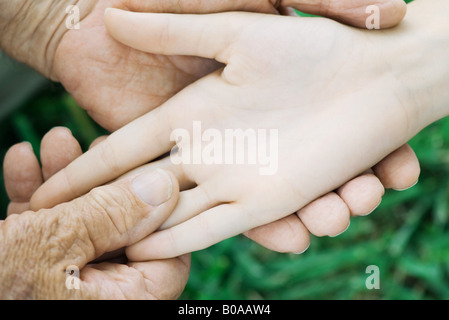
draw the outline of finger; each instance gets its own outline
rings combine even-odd
[[[349,208],[352,216],[364,216],[369,214],[375,210],[380,204],[385,191],[383,186],[379,179],[374,175],[370,173],[366,173],[355,178],[344,185],[337,190],[338,195],[342,198]]]
[[[350,224],[350,214],[349,209],[345,202],[335,193],[331,192],[321,197],[307,205],[297,212],[298,217],[299,217],[309,231],[316,236],[320,237],[325,236],[330,236],[334,237],[342,233],[347,230]]]
[[[29,202],[11,202],[8,204],[7,211],[7,216],[10,216],[14,214],[19,214],[29,210],[30,206]]]
[[[190,256],[186,255],[182,257],[164,260],[144,262],[132,262],[125,264],[120,264],[105,262],[100,264],[90,265],[84,268],[81,273],[81,278],[83,282],[82,290],[93,293],[96,299],[121,299],[132,300],[141,299],[152,300],[156,299],[161,300],[177,299],[181,294],[184,289],[188,279],[190,268]]]
[[[367,9],[369,6],[375,5],[379,10],[379,15],[380,29],[392,27],[400,23],[405,16],[407,7],[403,0],[322,0],[313,1],[307,0],[282,0],[281,6],[292,7],[306,13],[327,17],[350,25],[362,28],[366,28],[366,20],[373,13]]]
[[[192,189],[181,192],[177,206],[170,217],[164,222],[160,229],[167,229],[179,224],[203,212],[223,203],[216,192],[218,188],[211,187],[216,185],[216,183],[210,182],[198,186]]]
[[[29,202],[31,197],[35,191],[42,183],[42,176],[39,162],[35,155],[31,144],[26,142],[15,145],[9,149],[5,156],[3,166],[4,178],[5,186],[8,196],[12,202],[8,210],[8,214],[19,213],[29,209]]]
[[[140,240],[158,228],[169,215],[175,206],[179,195],[177,182],[172,175],[162,170],[146,172],[133,179],[119,181],[115,183],[95,189],[85,196],[46,211],[47,216],[51,214],[58,216],[64,213],[64,219],[60,219],[58,227],[63,229],[66,227],[76,231],[76,237],[71,248],[67,250],[66,257],[68,263],[82,267],[86,264],[100,257],[105,253],[114,251],[132,244]],[[79,242],[83,243],[81,255]],[[71,226],[63,226],[65,222]]]
[[[318,237],[327,236],[335,237],[347,230],[350,224],[350,215],[365,215],[370,213],[379,203],[383,193],[383,187],[378,179],[372,175],[363,175],[349,182],[343,187],[339,189],[341,193],[340,195],[333,192],[319,198],[297,212],[299,218],[288,220],[289,224],[281,223],[284,219],[277,221],[275,226],[271,224],[256,228],[258,236],[255,241],[274,251],[283,252],[294,252],[287,248],[296,242],[295,235],[291,230],[295,229],[299,230],[299,226],[294,225],[298,222],[302,224],[303,229]]]
[[[130,11],[145,12],[174,13],[183,13],[181,14],[195,13],[199,14],[234,11],[245,11],[267,13],[277,13],[275,6],[278,0],[185,0],[181,1],[177,0],[151,1],[129,0],[124,2],[126,6]]]
[[[77,158],[82,155],[82,151],[81,147],[68,128],[59,127],[51,130],[43,137],[41,144],[41,154],[42,170],[44,181],[49,179],[52,176]]]
[[[294,214],[293,214],[284,218],[268,224],[255,228],[244,233],[245,236],[266,248],[277,252],[286,253],[293,253],[300,254],[306,251],[310,244],[310,233],[301,220]]]
[[[412,148],[408,145],[405,145],[400,148],[389,155],[376,165],[373,168],[374,173],[381,181],[385,188],[391,188],[397,190],[405,190],[415,185],[419,179],[420,171],[420,167],[419,162]]]
[[[174,227],[153,233],[143,240],[127,248],[126,254],[130,260],[137,261],[142,261],[171,258],[195,251],[204,249],[219,242],[247,231],[268,222],[255,221],[251,215],[247,215],[245,207],[235,203],[230,204],[224,204],[208,210]]]
[[[227,64],[236,31],[245,25],[251,23],[251,19],[257,19],[258,15],[249,15],[242,19],[243,12],[240,16],[235,14],[189,15],[157,14],[151,13],[137,13],[114,9],[107,9],[105,16],[105,23],[110,34],[117,40],[126,45],[141,51],[166,55],[188,55],[214,59]]]
[[[177,206],[171,215],[163,224],[160,229],[161,230],[167,229],[180,224],[214,207],[231,202],[235,199],[233,195],[229,193],[229,190],[223,187],[224,185],[220,178],[210,178],[194,188],[187,190],[181,192]]]

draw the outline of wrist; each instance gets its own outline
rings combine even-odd
[[[401,92],[400,97],[403,103],[404,108],[409,116],[411,135],[415,134],[433,122],[449,115],[449,93],[447,89],[447,82],[449,78],[449,66],[446,62],[449,52],[449,4],[446,0],[416,0],[409,5],[407,17],[399,27],[390,31],[384,31],[380,36],[384,49],[382,53],[393,75],[396,79]],[[390,40],[385,43],[385,36]]]
[[[47,77],[51,77],[54,57],[57,48],[64,34],[69,30],[66,26],[66,20],[68,17],[66,11],[67,7],[71,5],[78,5],[82,1],[72,0],[63,1],[53,0],[0,0],[0,25],[2,32],[0,36],[0,46],[2,50],[16,60],[23,63],[27,64]],[[84,2],[93,2],[89,0]]]

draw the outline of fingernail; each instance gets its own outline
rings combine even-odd
[[[164,171],[160,169],[148,173],[144,173],[135,178],[132,183],[132,187],[136,195],[143,201],[148,204],[152,206],[158,206],[164,203],[170,199],[172,195],[173,187],[172,182],[169,175]]]
[[[329,237],[333,238],[338,236],[344,233],[348,230],[350,226],[350,222],[349,222],[346,228],[341,232],[335,235],[329,236]]]
[[[49,132],[56,130],[60,130],[66,132],[71,134],[69,135],[73,135],[71,130],[69,128],[62,126],[56,126],[52,128]]]
[[[380,205],[382,202],[382,198],[381,201],[369,212],[365,214],[361,214],[358,216],[364,217],[362,216],[367,216],[374,212]]]
[[[33,150],[33,147],[31,143],[27,141],[25,141],[21,142],[22,145],[31,150]]]
[[[23,142],[22,142],[17,146],[15,146],[20,148],[20,152],[23,152],[30,153],[34,154],[34,150],[33,146],[30,142],[26,141]]]
[[[293,254],[298,255],[302,254],[308,250],[310,246],[310,241],[308,245],[303,251],[299,252],[293,252]]]
[[[410,186],[403,189],[394,189],[393,187],[393,190],[398,191],[405,191],[414,187],[419,182],[419,178],[414,184]]]

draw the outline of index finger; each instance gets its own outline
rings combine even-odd
[[[172,143],[169,139],[170,129],[166,122],[160,119],[161,115],[160,109],[156,109],[112,134],[106,139],[54,175],[34,193],[30,201],[31,210],[36,211],[43,208],[51,208],[58,204],[72,200],[83,195],[95,187],[109,182],[128,171],[145,163],[169,151]]]

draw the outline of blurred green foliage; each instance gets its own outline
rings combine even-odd
[[[410,190],[399,192],[388,190],[381,205],[371,216],[352,219],[350,230],[335,238],[313,238],[310,248],[303,255],[281,254],[269,251],[241,236],[230,239],[202,251],[193,253],[191,275],[182,299],[449,299],[449,117],[428,127],[410,142],[420,159],[422,170],[420,182]],[[15,143],[26,140],[31,142],[38,155],[40,138],[54,126],[67,126],[85,149],[98,136],[106,132],[93,123],[87,115],[59,85],[49,84],[37,94],[29,98],[19,110],[0,120],[0,155],[2,159],[7,149]],[[380,289],[367,290],[365,282],[369,275],[365,271],[368,265],[377,265],[380,270]],[[4,216],[8,200],[2,183],[0,189],[0,214]]]
[[[48,82],[38,94],[27,99],[23,106],[8,116],[0,120],[0,156],[2,160],[9,147],[16,143],[27,141],[31,143],[36,154],[39,158],[40,150],[40,142],[43,136],[52,128],[56,126],[63,126],[69,128],[85,150],[94,139],[99,136],[108,133],[104,129],[95,124],[83,109],[82,110],[68,93],[59,85]],[[1,170],[1,177],[2,181],[0,189],[0,216],[3,218],[6,211],[8,200],[6,196],[3,181],[3,170]]]

